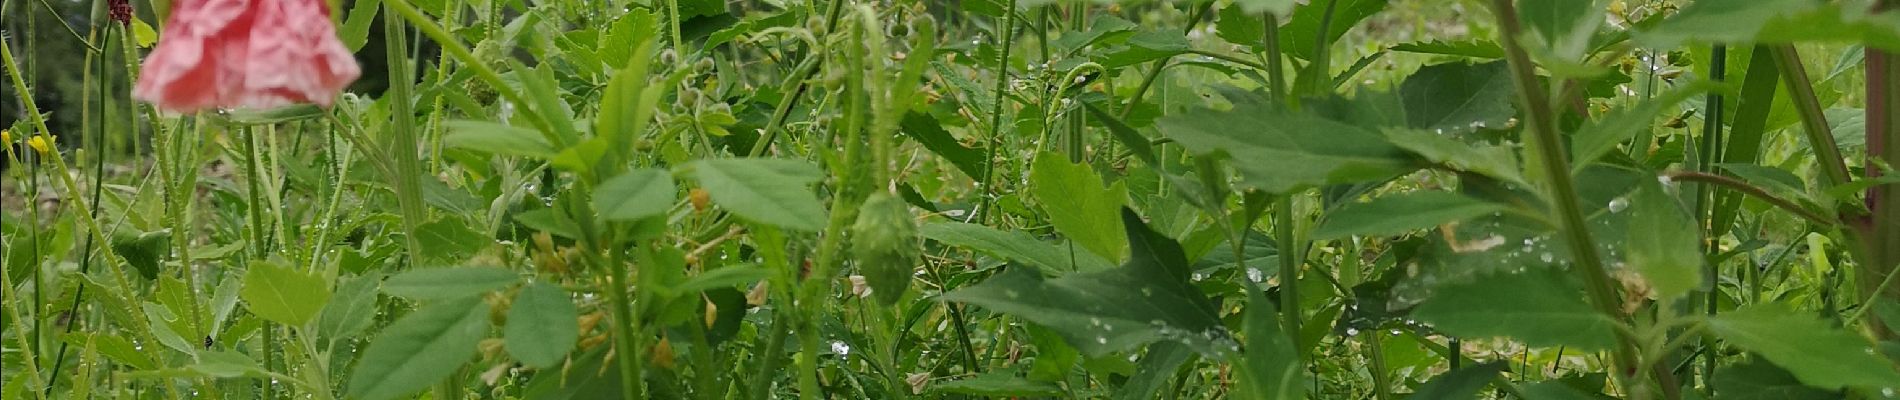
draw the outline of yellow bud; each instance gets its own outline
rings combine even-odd
[[[28,146],[43,154],[49,152],[51,148],[53,140],[51,138],[44,135],[36,135],[28,138],[27,142]]]
[[[12,140],[10,130],[6,130],[0,129],[0,143],[5,143],[10,144]]]

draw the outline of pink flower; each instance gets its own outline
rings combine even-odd
[[[133,93],[135,98],[153,103],[160,109],[184,114],[210,108],[272,108],[298,103],[314,103],[328,107],[338,93],[361,73],[349,50],[338,41],[325,0],[179,0],[174,7],[155,50],[146,59]]]

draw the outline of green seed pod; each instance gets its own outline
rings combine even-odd
[[[918,226],[907,206],[902,200],[884,193],[871,194],[859,209],[859,215],[852,228],[852,250],[858,262],[858,266],[878,301],[885,304],[893,304],[908,290],[914,269],[921,255],[921,249],[918,244]]]

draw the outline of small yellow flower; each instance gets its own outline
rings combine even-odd
[[[10,144],[12,140],[10,130],[0,129],[0,143]]]
[[[36,135],[27,139],[27,145],[40,153],[45,154],[50,150],[53,141],[51,138],[44,135]]]

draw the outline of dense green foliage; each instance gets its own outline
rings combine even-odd
[[[84,17],[68,1],[4,0],[3,45],[8,119],[0,219],[0,398],[516,399],[723,398],[1755,399],[1900,399],[1900,59],[1900,15],[1881,0],[1327,0],[1067,1],[361,0],[333,2],[339,33],[369,73],[334,105],[168,115],[130,100],[128,87],[170,1],[139,2],[131,25]]]

